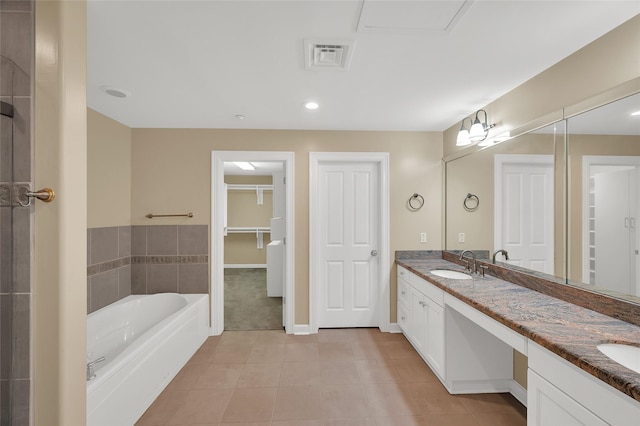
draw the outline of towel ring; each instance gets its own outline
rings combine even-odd
[[[478,196],[470,193],[468,193],[463,202],[463,205],[466,211],[473,212],[477,210],[479,206],[479,200]]]
[[[408,200],[408,206],[411,211],[417,211],[421,209],[423,207],[424,203],[424,199],[420,194],[416,193],[414,193]]]

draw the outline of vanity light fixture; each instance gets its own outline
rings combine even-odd
[[[471,123],[471,118],[467,117],[462,120],[461,127],[458,134],[457,139],[456,146],[466,146],[471,144],[471,141],[469,137],[469,131],[465,126],[465,120],[469,120]]]
[[[470,117],[463,119],[460,130],[458,134],[456,145],[459,146],[465,146],[477,142],[483,141],[488,138],[489,130],[495,126],[495,124],[488,124],[488,117],[485,110],[478,110],[473,121]],[[465,119],[473,122],[468,130],[465,126]],[[484,113],[484,120],[480,122],[479,116],[480,112]]]
[[[255,166],[248,162],[234,162],[234,164],[243,170],[250,171],[255,170]]]
[[[469,139],[473,142],[477,142],[482,141],[486,139],[489,133],[489,129],[493,128],[496,124],[488,124],[488,118],[487,114],[485,110],[480,110],[476,112],[475,118],[471,127],[469,131]],[[478,116],[480,112],[484,112],[484,121],[480,121]]]

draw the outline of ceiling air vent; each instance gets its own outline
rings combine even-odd
[[[350,64],[352,54],[355,44],[353,41],[330,41],[304,40],[305,64],[305,69],[316,70],[347,70]]]

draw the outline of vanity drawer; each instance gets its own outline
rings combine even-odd
[[[397,268],[397,276],[399,279],[401,278],[405,280],[407,282],[409,282],[409,277],[411,273],[406,269],[403,267],[398,265]]]
[[[438,287],[434,285],[420,277],[411,273],[409,282],[412,286],[432,300],[437,304],[442,307],[444,306],[444,291]]]
[[[402,303],[406,306],[409,306],[410,295],[409,284],[403,279],[399,277],[397,281],[397,297],[398,303]]]

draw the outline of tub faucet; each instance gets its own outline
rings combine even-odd
[[[475,273],[477,272],[476,255],[473,251],[469,250],[465,250],[461,253],[460,257],[460,261],[464,260],[464,256],[466,253],[470,253],[472,257],[473,261],[472,267],[470,263],[468,262],[470,261],[465,261],[467,265],[467,270],[469,270]]]
[[[86,380],[89,381],[96,377],[96,374],[94,370],[94,364],[104,361],[105,361],[105,357],[103,356],[99,358],[87,363],[86,368],[87,368],[86,375],[87,373]]]
[[[506,250],[502,249],[498,250],[493,254],[493,264],[496,264],[496,258],[497,254],[503,254],[505,260],[509,260],[508,252]]]

